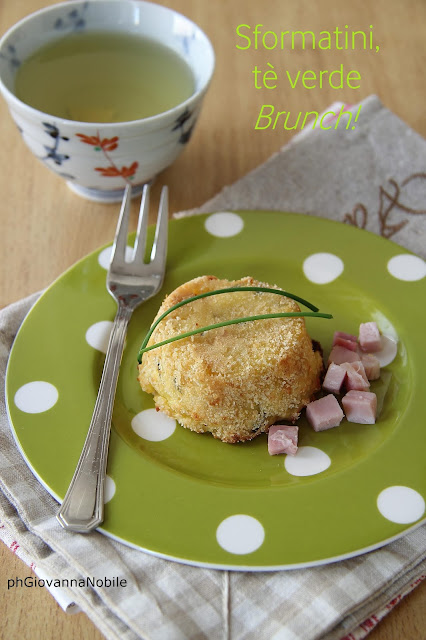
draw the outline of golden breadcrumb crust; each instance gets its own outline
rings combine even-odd
[[[266,430],[277,420],[296,420],[302,409],[319,389],[323,365],[320,352],[314,350],[303,318],[280,318],[248,322],[212,330],[159,347],[144,354],[139,369],[138,379],[143,390],[153,395],[157,407],[185,427],[197,432],[211,432],[214,437],[229,443],[250,440]],[[160,322],[149,341],[150,345],[195,328],[239,317],[301,310],[298,304],[290,298],[266,292],[231,292],[194,301],[177,309]],[[165,298],[156,317],[180,301],[206,291],[238,286],[272,286],[247,277],[234,281],[222,280],[212,276],[202,276],[183,284]]]

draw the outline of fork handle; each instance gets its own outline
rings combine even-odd
[[[133,310],[119,304],[109,340],[103,372],[89,429],[80,458],[67,492],[57,515],[57,519],[64,529],[82,533],[89,532],[103,522],[104,514],[104,490],[108,449],[110,434],[111,419],[119,371],[129,320]]]

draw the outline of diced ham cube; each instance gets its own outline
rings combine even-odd
[[[298,435],[298,426],[282,425],[273,425],[269,428],[268,435],[268,451],[270,455],[283,454],[296,455],[297,451]]]
[[[373,354],[361,354],[361,362],[363,363],[364,367],[368,380],[375,380],[380,378],[380,362],[377,357]]]
[[[359,354],[343,346],[339,345],[333,346],[328,359],[328,366],[332,361],[336,364],[341,364],[347,362],[353,362],[359,360]]]
[[[345,370],[346,374],[345,385],[347,390],[353,390],[366,391],[370,386],[364,367],[361,361],[357,361],[352,363],[342,363],[341,367]]]
[[[359,344],[362,351],[367,352],[378,352],[381,348],[381,338],[379,330],[377,326],[376,322],[369,322],[365,323],[361,323],[359,331]]]
[[[341,339],[347,340],[352,342],[357,343],[357,336],[340,331],[336,331],[334,332],[333,341],[333,346],[334,346],[336,339],[340,338]]]
[[[322,385],[325,390],[334,393],[339,393],[343,384],[344,380],[346,376],[346,371],[343,367],[332,362],[328,368]]]
[[[357,351],[358,349],[357,336],[340,331],[335,331],[334,333],[332,346],[339,345],[353,351]]]
[[[331,394],[325,396],[308,404],[306,408],[306,415],[310,424],[315,431],[320,431],[338,426],[341,422],[344,416],[343,412],[335,396]]]
[[[347,420],[350,422],[361,424],[375,424],[377,407],[377,399],[376,394],[371,392],[350,390],[342,399],[343,408],[344,408]]]
[[[352,351],[357,352],[358,350],[358,346],[357,342],[347,339],[338,336],[334,338],[333,342],[333,346],[338,345],[342,346]]]

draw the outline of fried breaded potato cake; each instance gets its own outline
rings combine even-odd
[[[314,350],[311,340],[306,330],[304,318],[279,318],[254,321],[215,329],[159,347],[143,354],[138,379],[143,390],[153,395],[157,407],[185,427],[200,433],[211,432],[214,437],[229,443],[251,440],[279,420],[294,421],[319,388],[323,365],[320,352]],[[148,345],[154,344],[192,329],[239,317],[301,310],[293,299],[266,292],[232,292],[197,300],[177,309],[160,322],[150,339]],[[166,297],[158,312],[157,317],[172,306],[189,297],[211,290],[240,286],[272,287],[248,277],[235,281],[222,280],[212,276],[202,276],[183,284]]]

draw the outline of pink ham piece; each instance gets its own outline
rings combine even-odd
[[[347,390],[354,390],[365,391],[369,389],[370,385],[363,365],[361,361],[358,361],[350,363],[342,363],[341,367],[346,373],[345,386]]]
[[[268,451],[270,455],[285,454],[294,456],[297,452],[298,434],[298,426],[282,425],[273,425],[269,428],[268,435]]]
[[[367,352],[378,352],[381,348],[381,338],[379,330],[377,326],[376,322],[369,322],[365,323],[361,323],[359,331],[359,344],[362,351]]]
[[[358,350],[358,346],[357,342],[340,337],[336,337],[333,341],[333,346],[337,345],[342,346],[352,351],[357,352]]]
[[[380,362],[377,357],[373,354],[361,354],[361,361],[364,367],[368,380],[375,380],[380,378]]]
[[[357,343],[357,336],[340,331],[336,331],[334,332],[333,341],[333,345],[334,345],[337,338],[339,338],[350,341],[356,343]]]
[[[347,362],[351,362],[358,361],[359,357],[358,353],[343,346],[339,345],[334,345],[330,353],[328,360],[328,365],[333,362],[336,364],[341,364]]]
[[[339,331],[334,332],[334,333],[332,346],[339,345],[353,351],[358,351],[357,337],[353,335]]]
[[[329,366],[322,385],[325,390],[335,394],[340,393],[340,391],[346,376],[346,371],[343,367],[332,362]]]
[[[348,422],[363,424],[375,424],[377,407],[377,399],[376,394],[371,392],[350,390],[342,399],[342,402]]]
[[[306,408],[306,415],[308,420],[314,431],[321,431],[338,426],[341,422],[344,416],[343,412],[335,396],[330,394],[308,404]]]

